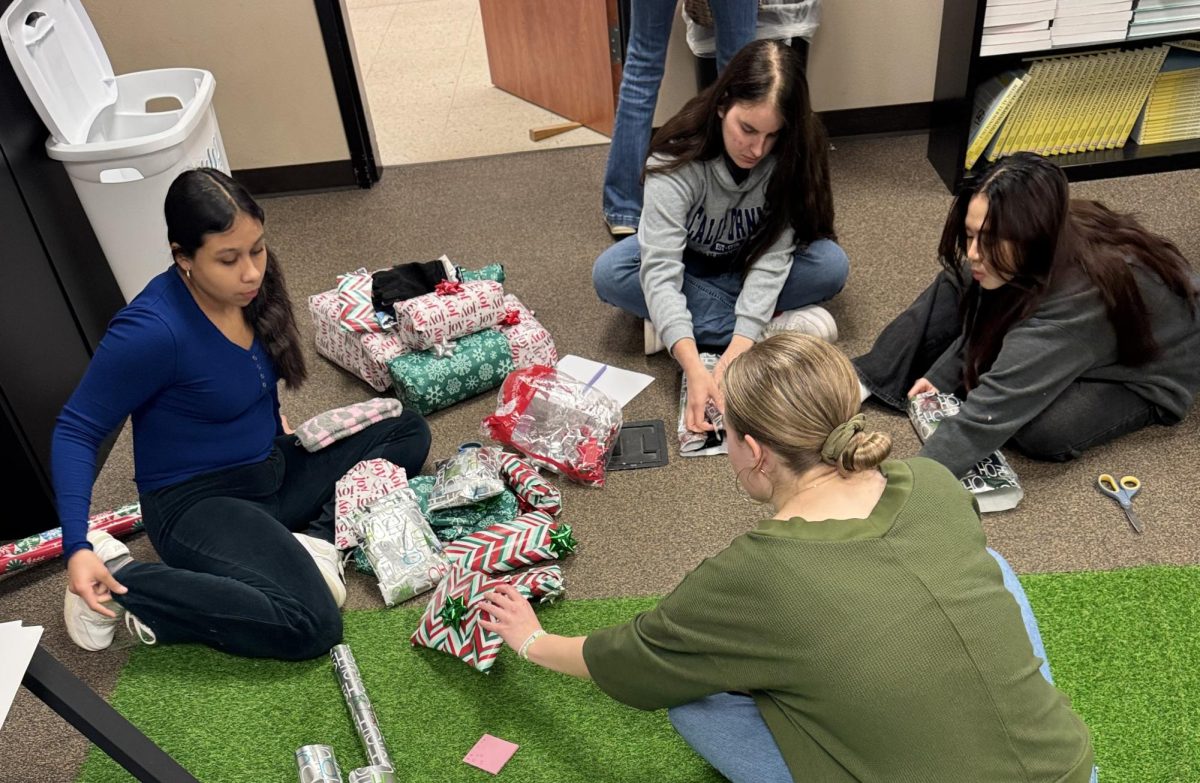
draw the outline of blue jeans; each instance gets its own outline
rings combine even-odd
[[[793,783],[793,778],[772,735],[762,718],[752,697],[740,694],[720,693],[668,710],[669,717],[676,730],[693,748],[724,776],[734,783]],[[1041,672],[1048,682],[1053,683],[1040,633],[1031,606],[1015,574],[1005,559],[993,550],[987,550],[1000,566],[1005,587],[1017,602],[1034,654],[1043,661]],[[1092,783],[1097,783],[1097,771],[1093,770]]]
[[[777,311],[791,310],[825,301],[840,292],[848,278],[849,266],[846,254],[838,244],[829,240],[818,240],[803,248],[797,248],[789,275],[780,291],[776,306]],[[701,346],[725,346],[731,341],[736,320],[734,310],[742,285],[741,275],[734,273],[703,277],[692,274],[686,262],[682,290],[692,317],[694,339]],[[640,265],[640,249],[637,236],[632,236],[613,244],[598,257],[593,267],[593,283],[600,299],[647,320],[649,315],[639,277]]]
[[[335,482],[360,460],[384,457],[414,476],[420,471],[430,447],[429,427],[419,415],[409,411],[378,423],[313,453],[307,452],[292,435],[276,438],[274,449],[265,461],[204,474],[140,496],[146,532],[162,562],[129,562],[115,576],[129,591],[113,598],[149,626],[161,643],[196,642],[238,655],[300,660],[323,655],[342,638],[341,614],[312,557],[292,535],[299,531],[332,542]]]
[[[614,127],[603,187],[603,211],[608,224],[636,227],[640,218],[642,203],[641,173],[646,160],[657,99],[664,72],[669,39],[676,11],[676,0],[632,0],[630,36],[625,58]],[[757,22],[757,2],[753,0],[709,0],[716,26],[718,68],[723,68],[737,51],[754,39]]]

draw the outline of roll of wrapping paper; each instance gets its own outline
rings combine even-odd
[[[393,771],[388,768],[377,766],[369,766],[356,769],[349,773],[347,783],[396,783],[396,778]]]
[[[63,548],[61,527],[18,540],[0,547],[0,579],[32,566],[61,556]],[[104,531],[117,538],[142,529],[142,520],[139,503],[133,503],[109,512],[91,517],[88,522],[88,531]]]
[[[394,382],[396,396],[407,406],[424,415],[428,414],[497,387],[514,368],[510,344],[501,333],[492,328],[456,340],[452,355],[439,357],[432,351],[413,352],[396,357],[387,365]]]
[[[295,753],[295,757],[298,769],[299,783],[343,783],[340,770],[333,750],[330,746],[322,745],[306,745],[298,749]]]
[[[347,644],[339,644],[331,649],[330,656],[344,696],[370,765],[392,769],[392,764],[385,745],[384,740],[351,649]]]

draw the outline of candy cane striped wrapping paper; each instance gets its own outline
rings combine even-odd
[[[413,645],[428,647],[456,656],[480,672],[488,672],[493,665],[504,642],[499,635],[485,630],[479,623],[483,613],[478,605],[486,594],[502,583],[509,583],[529,599],[551,600],[561,595],[564,589],[561,569],[554,564],[500,577],[495,577],[453,566],[439,585],[410,641]]]
[[[460,567],[489,574],[513,571],[536,563],[559,558],[574,551],[576,545],[569,526],[556,523],[550,515],[539,511],[531,511],[513,520],[499,523],[456,540],[445,547],[444,554],[453,563]]]

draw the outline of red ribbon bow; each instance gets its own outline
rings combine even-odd
[[[437,295],[444,296],[460,293],[463,289],[462,283],[450,280],[444,280],[436,284],[435,291]]]
[[[502,325],[514,326],[519,324],[521,321],[521,315],[520,311],[514,308],[512,308],[507,310],[501,321]]]

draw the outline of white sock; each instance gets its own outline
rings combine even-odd
[[[860,394],[860,403],[872,396],[871,391],[859,380]]]

